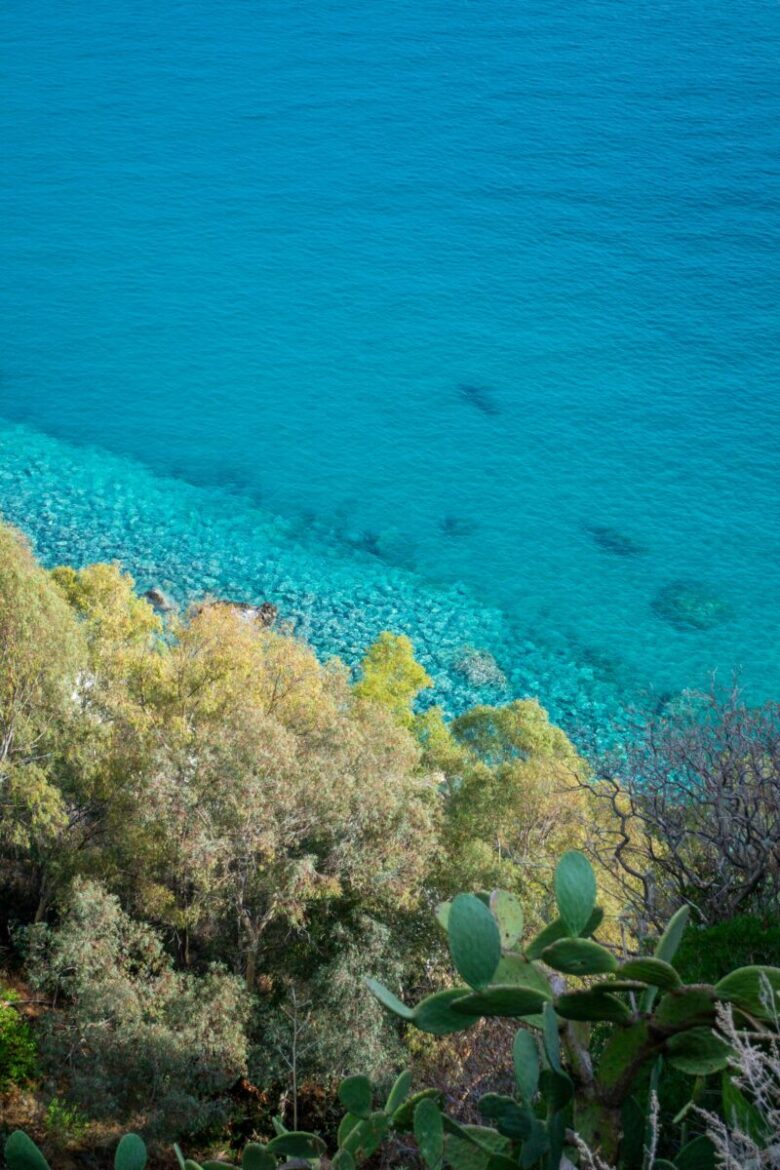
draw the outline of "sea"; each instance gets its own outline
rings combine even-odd
[[[144,589],[160,587],[182,605],[203,595],[276,604],[287,627],[354,667],[381,629],[408,634],[434,681],[425,699],[454,714],[471,704],[534,696],[573,734],[609,727],[634,706],[661,713],[682,694],[737,677],[751,701],[780,698],[780,3],[771,0],[95,0],[7,0],[0,14],[0,514],[27,533],[45,564],[119,560]]]

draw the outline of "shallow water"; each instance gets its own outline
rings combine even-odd
[[[778,264],[773,254],[780,208],[780,7],[767,3],[584,4],[351,1],[91,4],[36,0],[8,5],[2,19],[3,234],[0,279],[4,301],[0,508],[31,533],[46,560],[120,556],[144,583],[276,599],[324,651],[355,657],[383,624],[409,630],[437,676],[438,696],[454,708],[481,692],[457,666],[467,645],[491,649],[507,679],[506,693],[537,692],[564,721],[601,718],[646,687],[664,695],[740,666],[752,696],[780,694],[776,633],[780,613]]]

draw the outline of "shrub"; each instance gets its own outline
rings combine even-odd
[[[214,1123],[225,1121],[231,1109],[226,1091],[245,1073],[247,1004],[241,981],[214,968],[202,977],[175,972],[156,934],[123,913],[117,899],[92,882],[75,882],[70,908],[58,930],[40,926],[28,932],[30,978],[65,1004],[43,1018],[41,1047],[48,1068],[67,1082],[69,1102],[95,1117],[121,1120],[140,1115],[145,1130],[158,1137],[197,1132]]]
[[[37,1068],[37,1049],[31,1026],[19,1013],[18,1009],[12,1005],[21,999],[16,992],[0,985],[0,1091],[7,1091],[10,1087],[22,1085],[35,1075]]]
[[[601,843],[611,857],[616,857],[625,877],[624,894],[643,919],[657,927],[681,900],[694,906],[700,920],[711,926],[742,914],[776,914],[780,892],[780,704],[771,701],[756,709],[745,704],[736,688],[724,694],[690,695],[669,710],[636,729],[633,737],[600,763],[601,784],[593,787],[594,796],[606,802],[613,816]]]
[[[686,982],[697,983],[715,983],[735,967],[767,964],[777,961],[780,954],[780,921],[745,915],[710,927],[689,926],[680,945],[676,961],[677,968]]]

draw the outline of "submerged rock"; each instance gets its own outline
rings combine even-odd
[[[505,689],[507,685],[507,679],[493,655],[487,651],[477,649],[473,647],[464,647],[453,663],[452,669],[457,673],[463,676],[470,685],[479,688],[489,686],[498,689]]]
[[[450,514],[446,514],[439,524],[444,535],[453,538],[471,536],[477,529],[477,524],[473,521],[466,518]]]
[[[151,588],[143,594],[143,598],[159,613],[165,613],[173,611],[176,607],[172,600],[161,590],[157,588]]]
[[[486,387],[473,384],[460,384],[458,388],[461,396],[465,401],[485,415],[496,416],[501,413],[500,407],[495,400],[494,392]]]
[[[224,607],[234,611],[243,621],[254,622],[264,627],[270,627],[275,623],[278,617],[278,608],[273,604],[267,601],[263,602],[259,605],[225,599],[222,599],[196,607],[200,609],[206,608],[210,605]]]
[[[589,533],[596,545],[604,552],[623,557],[632,557],[641,555],[646,552],[645,548],[636,542],[628,535],[615,528],[608,526],[601,526],[587,525],[584,530]]]
[[[675,628],[684,631],[696,630],[703,631],[708,630],[730,619],[734,615],[731,606],[708,586],[699,582],[686,580],[677,580],[661,588],[651,603],[652,610]]]

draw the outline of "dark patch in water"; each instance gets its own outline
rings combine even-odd
[[[461,396],[465,401],[487,416],[498,416],[501,412],[500,408],[495,399],[494,392],[489,388],[473,384],[465,384],[461,383],[458,388]]]
[[[659,590],[651,604],[652,611],[679,631],[706,631],[730,619],[734,615],[731,606],[707,586],[696,581],[678,580],[671,583]]]
[[[346,535],[347,542],[351,547],[378,557],[382,555],[379,545],[379,533],[366,529],[358,532],[351,532]]]
[[[446,514],[441,520],[439,524],[444,535],[452,538],[467,537],[473,534],[477,529],[477,524],[473,521],[466,518],[450,514]]]
[[[610,554],[623,557],[633,557],[642,555],[646,553],[646,549],[635,541],[631,537],[617,529],[609,526],[586,525],[584,529],[592,538],[595,544],[603,551]]]

